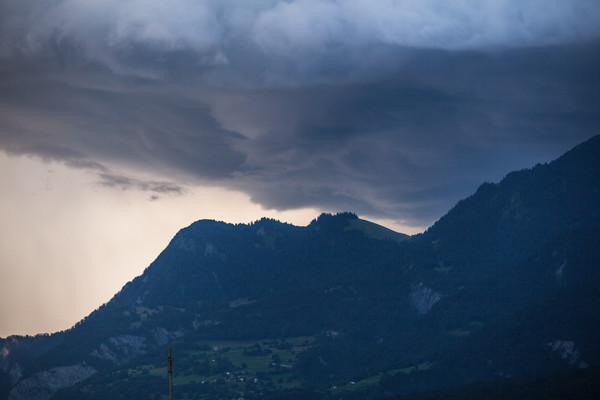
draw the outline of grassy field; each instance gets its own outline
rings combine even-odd
[[[246,341],[199,341],[192,344],[188,343],[173,344],[173,390],[181,394],[179,398],[193,398],[214,397],[215,388],[224,392],[235,393],[261,392],[271,390],[291,389],[300,387],[301,383],[295,369],[298,354],[314,344],[314,337],[294,337],[283,340],[273,339]],[[130,386],[149,377],[158,378],[165,381],[168,379],[166,354],[164,363],[142,365],[120,371],[121,382]]]

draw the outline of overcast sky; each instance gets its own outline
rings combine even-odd
[[[202,217],[244,223],[266,216],[305,226],[321,212],[348,211],[406,233],[421,232],[485,181],[498,181],[509,171],[547,162],[600,131],[600,3],[596,0],[467,0],[447,1],[411,0],[243,0],[31,0],[0,0],[0,230],[0,336],[53,331],[67,328],[107,300],[157,256],[177,230]]]

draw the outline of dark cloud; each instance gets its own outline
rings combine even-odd
[[[174,183],[168,182],[146,181],[124,176],[107,173],[98,174],[101,180],[99,182],[102,186],[118,188],[124,190],[137,190],[162,194],[174,194],[178,195],[182,194],[185,190],[182,186]],[[150,197],[153,200],[157,200],[159,197],[155,194]]]
[[[256,97],[248,95],[247,103],[238,105],[240,112],[252,110],[251,120],[256,130],[269,133],[251,141],[253,155],[260,154],[256,169],[247,173],[258,181],[270,183],[246,188],[262,204],[278,208],[292,203],[291,196],[327,207],[347,205],[360,212],[403,216],[413,222],[431,221],[486,180],[498,180],[510,170],[550,160],[577,143],[595,134],[600,123],[598,88],[600,83],[596,70],[600,65],[597,45],[520,49],[491,54],[464,52],[425,51],[416,53],[404,69],[381,80],[366,83],[324,86],[264,93]],[[345,193],[346,201],[341,200],[332,193]],[[335,189],[327,193],[319,189],[325,186]],[[269,118],[272,111],[277,117]]]
[[[210,114],[209,105],[188,96],[194,96],[193,92],[181,93],[179,88],[157,85],[139,87],[129,81],[117,89],[79,86],[76,81],[84,80],[85,76],[77,76],[74,81],[69,80],[69,75],[63,75],[59,79],[43,76],[26,83],[9,83],[4,86],[8,89],[0,94],[2,136],[2,146],[15,153],[32,153],[55,159],[95,162],[100,163],[119,161],[133,166],[150,167],[156,170],[175,171],[192,171],[198,178],[217,179],[229,176],[244,162],[245,155],[234,148],[236,142],[243,139],[241,135],[222,129]]]
[[[73,160],[69,160],[65,162],[66,165],[73,168],[92,170],[107,173],[109,172],[108,168],[99,163],[93,161],[87,160],[79,160],[75,159]]]
[[[506,172],[552,159],[575,144],[597,133],[600,125],[600,5],[596,2],[529,1],[437,3],[426,1],[329,1],[301,0],[285,2],[267,0],[242,2],[181,0],[169,3],[131,0],[27,2],[0,0],[0,148],[14,153],[32,154],[98,172],[102,185],[160,193],[181,193],[180,184],[142,181],[111,172],[121,167],[147,170],[174,182],[209,183],[242,190],[265,207],[283,209],[307,206],[403,220],[418,225],[427,225],[485,180],[499,180]]]

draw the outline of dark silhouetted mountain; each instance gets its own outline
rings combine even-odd
[[[457,204],[452,210],[433,225],[424,235],[425,239],[435,242],[441,256],[452,265],[471,267],[469,271],[506,268],[535,251],[554,236],[574,227],[596,225],[600,220],[600,137],[596,136],[568,152],[556,161],[546,165],[538,165],[531,169],[509,173],[499,184],[483,183],[475,194]]]
[[[323,214],[304,228],[265,218],[248,225],[201,220],[181,230],[143,274],[124,286],[114,298],[67,331],[52,335],[1,339],[0,399],[44,399],[167,398],[166,348],[172,346],[175,353],[175,389],[180,398],[315,399],[364,399],[437,389],[476,382],[557,373],[600,365],[600,250],[600,137],[594,137],[553,162],[508,174],[499,184],[484,183],[475,194],[459,203],[422,235],[406,236],[364,220],[351,213]]]

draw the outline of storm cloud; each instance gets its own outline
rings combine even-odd
[[[579,142],[600,132],[600,4],[596,1],[462,1],[441,3],[430,1],[284,1],[262,0],[240,2],[177,0],[32,1],[0,0],[0,148],[9,153],[33,155],[96,171],[100,183],[125,189],[178,193],[186,183],[207,184],[243,191],[263,207],[281,210],[306,207],[328,210],[347,210],[425,227],[485,180],[499,180],[506,172],[552,159]],[[166,180],[145,182],[125,175],[128,170],[152,172]]]

